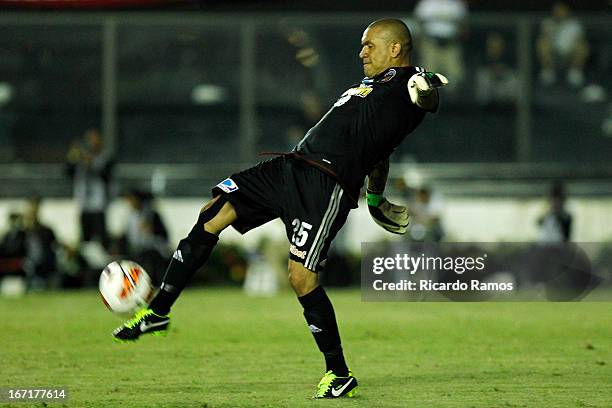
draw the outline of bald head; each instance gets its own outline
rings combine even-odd
[[[383,19],[377,20],[371,23],[367,28],[375,28],[379,29],[382,35],[386,37],[388,41],[401,44],[402,55],[407,56],[412,49],[412,39],[410,31],[404,22],[398,19],[389,19]]]
[[[409,55],[412,48],[412,42],[410,32],[407,27],[401,20],[395,19],[382,19],[373,22],[367,27],[362,36],[362,48],[359,55],[363,62],[364,72],[368,77],[372,77],[392,67],[409,66]]]

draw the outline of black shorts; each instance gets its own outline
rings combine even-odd
[[[335,179],[317,169],[295,158],[281,156],[260,163],[254,167],[233,175],[213,188],[213,197],[223,193],[234,207],[238,217],[232,225],[241,234],[277,218],[281,218],[285,225],[286,233],[290,243],[289,258],[303,264],[307,269],[317,272],[323,268],[331,242],[344,223],[351,208],[352,203]]]

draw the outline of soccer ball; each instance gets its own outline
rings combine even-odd
[[[101,274],[99,281],[99,290],[105,305],[112,311],[119,314],[131,314],[147,305],[153,294],[153,286],[150,278],[144,268],[135,262],[127,260],[113,261],[105,267]]]

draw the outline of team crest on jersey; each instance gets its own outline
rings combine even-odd
[[[236,184],[231,178],[227,178],[216,186],[226,193],[230,193],[239,189],[239,188]]]
[[[361,84],[357,87],[349,89],[343,93],[341,97],[337,100],[334,106],[340,106],[347,102],[352,96],[358,96],[364,98],[371,93],[373,89],[372,85]]]
[[[381,83],[387,82],[394,78],[397,73],[395,69],[391,68],[385,74],[380,80]]]

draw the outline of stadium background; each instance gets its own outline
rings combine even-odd
[[[169,233],[171,249],[193,222],[194,214],[208,195],[210,187],[230,173],[259,161],[258,151],[286,151],[346,87],[362,76],[357,56],[360,34],[365,23],[387,14],[404,19],[413,29],[417,45],[414,60],[419,63],[419,31],[412,14],[413,2],[387,4],[391,13],[380,12],[387,3],[362,8],[337,1],[332,11],[320,11],[312,1],[288,9],[287,4],[238,2],[79,2],[29,1],[25,11],[15,2],[0,2],[9,9],[0,16],[1,48],[0,77],[0,230],[6,230],[10,212],[21,212],[26,198],[42,196],[41,219],[55,231],[59,241],[75,248],[79,243],[78,217],[65,167],[67,147],[88,128],[99,127],[116,162],[112,187],[115,197],[106,216],[113,236],[122,234],[128,210],[122,195],[132,187],[152,191]],[[573,214],[572,240],[580,242],[609,242],[610,234],[612,130],[608,80],[612,62],[611,38],[609,5],[595,2],[569,2],[584,27],[590,49],[584,85],[574,88],[562,82],[547,88],[538,79],[540,66],[535,49],[542,19],[549,15],[553,2],[538,2],[538,7],[504,2],[472,2],[461,39],[466,76],[455,92],[446,94],[439,115],[426,121],[394,154],[388,193],[398,201],[409,201],[404,189],[394,189],[400,179],[413,188],[426,186],[444,199],[440,211],[447,241],[532,241],[538,238],[537,220],[547,209],[547,194],[552,184],[562,182],[567,190],[569,211]],[[502,58],[514,75],[513,90],[499,100],[484,100],[479,94],[478,72],[486,63],[486,41],[493,32],[506,42]],[[390,239],[370,221],[363,206],[352,214],[338,244],[355,254],[361,241]],[[241,239],[232,231],[226,233],[228,241],[254,249],[264,236],[283,242],[282,226],[276,222]]]
[[[102,264],[124,255],[80,242],[78,215],[65,165],[69,146],[89,128],[99,127],[116,162],[107,221],[113,239],[123,235],[130,212],[124,194],[135,189],[151,192],[169,234],[165,250],[166,258],[191,225],[211,186],[236,170],[258,162],[257,152],[289,149],[297,136],[349,86],[363,76],[357,56],[362,28],[374,18],[392,16],[404,19],[413,29],[415,1],[282,1],[45,0],[26,1],[0,0],[0,234],[6,237],[12,214],[24,214],[32,197],[41,197],[40,219],[57,237],[55,264],[46,282],[19,281],[27,254],[0,257],[1,292],[0,387],[68,387],[71,397],[63,406],[198,407],[313,406],[309,398],[321,373],[321,362],[292,293],[283,286],[287,247],[282,226],[276,221],[241,238],[229,229],[207,268],[195,277],[204,287],[188,289],[173,312],[175,328],[165,342],[147,338],[134,347],[120,348],[110,341],[110,331],[122,321],[104,309],[94,288]],[[430,187],[440,201],[439,212],[447,242],[537,242],[541,237],[539,219],[548,211],[551,186],[563,182],[567,197],[566,209],[573,215],[572,241],[595,243],[600,253],[592,259],[596,276],[610,279],[612,202],[611,5],[609,1],[568,1],[584,27],[590,48],[583,86],[571,87],[561,79],[553,87],[541,84],[536,46],[542,20],[549,15],[554,1],[521,2],[472,0],[461,41],[467,78],[454,93],[445,91],[439,115],[430,118],[394,153],[388,192],[395,201],[413,203],[415,195],[404,188]],[[610,407],[611,351],[610,302],[552,303],[360,303],[359,258],[361,241],[407,242],[408,238],[391,236],[372,223],[363,204],[351,215],[332,252],[335,270],[345,272],[324,277],[336,309],[349,362],[360,380],[361,393],[354,406],[511,407]],[[492,32],[502,36],[506,44],[503,60],[515,75],[514,89],[498,101],[483,100],[474,78],[486,62],[486,40]],[[238,288],[247,276],[273,269],[279,286],[276,296],[249,297]],[[261,286],[254,293],[270,295],[270,284]]]

